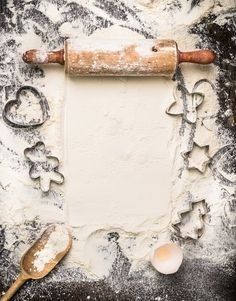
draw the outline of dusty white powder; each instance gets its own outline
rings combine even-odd
[[[40,49],[38,50],[37,50],[35,54],[36,58],[36,62],[37,61],[40,63],[46,63],[47,61],[47,59],[48,55],[46,50]]]
[[[67,79],[65,90],[66,90],[65,132],[66,172],[67,181],[66,190],[68,221],[74,228],[74,234],[78,239],[78,243],[74,244],[67,261],[69,265],[77,264],[88,274],[99,277],[108,275],[114,261],[116,248],[112,246],[104,253],[98,252],[97,245],[107,246],[106,235],[109,231],[116,231],[120,234],[119,243],[124,253],[132,261],[132,269],[140,269],[149,259],[150,246],[155,243],[156,233],[169,239],[168,225],[170,224],[172,208],[179,205],[183,199],[182,193],[189,189],[193,191],[194,197],[206,198],[209,183],[213,182],[212,176],[208,171],[203,181],[199,175],[194,172],[184,171],[183,180],[178,180],[178,171],[183,165],[182,151],[188,148],[191,128],[188,124],[184,136],[180,138],[179,133],[181,118],[168,117],[164,112],[168,105],[173,99],[172,93],[174,85],[171,79],[156,78],[152,79],[132,79],[120,78],[118,79]],[[182,68],[188,88],[190,92],[195,82],[202,78],[207,78],[214,82],[215,68],[187,65]],[[97,31],[90,37],[99,39],[119,37],[140,39],[142,36],[117,26],[113,26],[109,28]],[[201,86],[202,92],[207,96],[201,110],[207,109],[210,115],[216,106],[216,98],[208,85]],[[184,44],[187,35],[187,25],[185,30],[181,30],[182,35],[168,32],[168,38],[176,39],[180,45]],[[194,49],[196,40],[188,39],[188,49]],[[202,183],[198,189],[193,189],[196,183]],[[216,140],[211,131],[211,143]],[[105,256],[107,252],[111,252],[111,256]],[[135,244],[131,242],[135,236]],[[191,232],[191,222],[188,226]]]
[[[55,259],[56,255],[64,251],[68,247],[69,241],[69,236],[68,231],[65,227],[60,225],[56,225],[54,230],[50,235],[47,241],[47,242],[43,248],[35,253],[35,258],[33,264],[34,269],[38,271],[38,272],[43,271],[44,268],[46,264],[51,262],[54,258]]]
[[[68,41],[70,46],[78,51],[91,51],[92,48],[94,51],[111,52],[124,51],[127,47],[134,46],[137,53],[141,56],[150,56],[152,53],[153,55],[152,48],[156,43],[151,39],[144,42],[144,37],[134,32],[128,31],[126,28],[121,31],[120,27],[115,35],[114,33],[116,26],[113,26],[112,35],[108,32],[112,29],[104,30],[100,37],[97,31],[88,38],[83,39],[83,37],[78,39],[79,40],[73,39]]]
[[[107,244],[107,232],[116,231],[120,233],[119,244],[123,252],[132,264],[131,269],[136,270],[147,263],[151,245],[156,242],[157,232],[159,239],[163,236],[169,239],[168,227],[161,228],[170,222],[170,218],[164,219],[146,219],[141,226],[135,225],[132,232],[126,232],[123,227],[115,228],[105,223],[100,223],[99,228],[95,225],[87,224],[74,226],[73,233],[76,241],[66,261],[69,266],[78,266],[92,277],[101,277],[108,275],[117,254],[117,249],[115,245]],[[16,228],[22,229],[19,225],[24,224],[25,220],[33,220],[37,218],[43,223],[64,219],[63,212],[57,207],[52,205],[52,194],[43,197],[35,188],[36,184],[29,179],[28,172],[28,167],[18,166],[18,161],[24,161],[23,155],[12,158],[5,148],[0,151],[0,173],[5,175],[1,182],[0,193],[2,208],[0,215],[2,224],[7,224],[5,249],[14,250],[16,262],[21,257],[22,245],[14,249],[15,234]],[[150,34],[156,38],[166,38],[176,40],[181,50],[192,50],[198,42],[198,36],[188,34],[189,26],[211,11],[217,14],[221,6],[212,7],[214,1],[203,1],[190,12],[190,1],[182,1],[182,8],[175,11],[167,11],[167,0],[153,1],[140,0],[136,1],[128,0],[124,2],[139,8],[139,17]],[[176,131],[172,132],[172,138],[176,147],[175,154],[175,168],[172,169],[173,185],[170,192],[171,196],[171,208],[176,208],[181,204],[185,190],[190,190],[194,197],[205,198],[211,210],[211,224],[205,226],[205,235],[200,239],[206,244],[215,243],[215,227],[221,223],[220,215],[222,211],[219,185],[215,182],[209,168],[203,176],[197,173],[183,170],[181,183],[178,179],[179,173],[183,166],[183,159],[180,154],[181,148],[186,149],[187,142],[191,134],[190,128],[185,130],[185,136],[180,138],[177,133],[180,127],[181,119],[169,117],[169,120],[173,120]],[[55,66],[44,67],[45,78],[30,79],[29,82],[43,91],[49,102],[51,117],[40,129],[41,138],[53,153],[61,159],[63,152],[61,132],[61,124],[63,120],[61,113],[64,94],[63,86],[64,78],[63,68]],[[181,69],[187,86],[190,90],[195,82],[201,78],[208,78],[214,82],[217,70],[209,66],[205,67],[190,65],[182,65]],[[23,154],[23,149],[33,142],[16,135],[1,121],[0,128],[3,145],[12,145],[13,152]],[[21,53],[30,48],[38,48],[42,46],[41,38],[35,34],[30,25],[26,34],[17,37],[17,42],[23,43],[19,50],[19,59]],[[60,24],[60,32],[62,36],[74,38],[83,34],[81,22],[71,21]],[[86,6],[100,16],[106,18],[116,25],[127,26],[127,22],[110,17],[106,12],[94,6],[92,1],[75,1]],[[58,20],[61,16],[50,4],[45,2],[39,8],[53,20]],[[208,112],[214,113],[218,109],[216,105],[216,96],[206,98],[201,108],[203,114],[206,107]],[[214,143],[214,153],[217,149],[216,144],[215,130],[199,135],[205,141],[209,141],[211,147]],[[204,248],[197,249],[193,255],[192,251],[188,256],[208,257],[217,260],[219,252],[209,255]],[[111,136],[122,130],[122,126],[114,119],[111,128]],[[127,79],[119,78],[123,84],[120,89],[125,96],[128,88]],[[129,16],[128,23],[130,27],[140,28],[139,22]],[[118,29],[113,28],[106,32],[106,37],[115,38]],[[150,84],[158,99],[159,91],[156,79]],[[37,264],[41,269],[44,261],[52,256],[48,254],[41,255],[45,259]],[[19,231],[18,235],[23,241],[27,237],[26,232]],[[6,71],[9,84],[13,74],[10,69]],[[80,198],[71,211],[80,207],[83,203]],[[173,100],[172,95],[167,103],[162,103],[164,110]],[[135,84],[137,91],[137,98],[141,88],[140,81]],[[122,160],[128,160],[133,154],[132,149]],[[153,211],[157,210],[161,200],[157,200],[157,204],[153,207]],[[230,5],[230,1],[224,1],[224,10]],[[128,35],[128,29],[122,28],[123,36]],[[148,142],[154,141],[159,138],[154,134]],[[139,156],[140,164],[148,158]],[[97,217],[96,211],[92,208],[94,221]],[[95,32],[94,36],[102,36],[101,32]],[[104,119],[107,115],[107,108],[104,108]],[[144,189],[144,193],[148,194],[153,192]],[[11,59],[17,60],[15,52]],[[203,92],[207,94],[210,89],[206,88]],[[73,101],[77,101],[75,83],[75,97]],[[81,186],[80,180],[74,185]],[[120,215],[121,225],[124,216]],[[170,88],[171,82],[164,86]],[[5,96],[1,90],[3,102]],[[96,147],[90,151],[96,153]],[[147,203],[140,203],[144,208]],[[205,137],[210,134],[211,140]],[[74,219],[78,224],[82,221]],[[143,38],[136,33],[136,37]],[[93,93],[97,97],[96,89]],[[109,202],[104,204],[109,207]],[[22,64],[20,58],[18,64]]]
[[[68,78],[66,82],[65,93],[65,159],[65,170],[67,179],[66,190],[66,195],[69,223],[74,226],[92,225],[96,224],[101,229],[103,225],[121,227],[127,230],[137,231],[137,227],[147,230],[147,224],[152,224],[149,220],[155,220],[169,214],[170,210],[171,173],[173,157],[175,147],[173,143],[179,134],[174,135],[174,120],[165,114],[166,104],[171,99],[174,83],[168,78],[82,78]],[[129,30],[113,26],[109,28],[97,31],[80,47],[87,50],[95,38],[98,46],[111,51],[115,49],[123,49],[123,41],[128,45],[138,36],[137,42],[142,36]],[[109,42],[111,36],[116,37],[113,43],[100,43],[104,39]],[[165,227],[168,222],[168,217],[165,222],[161,226]],[[154,43],[148,40],[147,46]],[[147,49],[140,49],[144,54]],[[138,48],[143,48],[141,43]]]

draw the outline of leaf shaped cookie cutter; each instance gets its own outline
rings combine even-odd
[[[50,117],[49,112],[49,106],[47,101],[44,95],[39,90],[34,87],[30,86],[22,86],[17,90],[16,94],[16,98],[13,100],[8,101],[5,105],[3,109],[2,115],[4,120],[9,126],[19,128],[29,128],[36,127],[41,125]],[[20,97],[23,91],[29,91],[38,99],[42,114],[42,117],[41,117],[37,119],[32,119],[29,121],[21,121],[14,119],[13,113],[11,113],[11,109],[15,106],[16,110],[20,108],[21,102]],[[17,116],[17,111],[16,114]]]

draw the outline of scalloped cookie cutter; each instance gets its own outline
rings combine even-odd
[[[58,172],[59,162],[58,157],[50,156],[48,151],[46,150],[45,145],[41,140],[33,146],[24,150],[24,155],[32,164],[29,171],[29,175],[31,179],[35,180],[39,179],[40,189],[44,192],[48,192],[50,189],[52,181],[57,184],[62,184],[64,181],[64,176]]]
[[[8,101],[5,105],[2,112],[3,118],[6,123],[12,127],[21,128],[25,128],[36,127],[41,125],[50,117],[49,112],[49,106],[47,101],[44,95],[37,89],[31,86],[22,86],[17,90],[16,94],[16,98],[13,100]],[[40,112],[42,116],[38,117],[33,117],[29,120],[27,122],[27,113],[22,112],[18,115],[18,111],[20,111],[22,105],[22,101],[19,99],[25,94],[29,92],[31,92],[35,97],[38,101],[39,107],[40,105],[41,112]]]

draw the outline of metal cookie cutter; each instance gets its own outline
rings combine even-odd
[[[166,110],[167,115],[177,116],[181,116],[188,122],[192,124],[196,122],[197,118],[197,109],[202,103],[204,99],[204,94],[199,92],[194,92],[190,93],[185,87],[181,85],[177,85],[174,90],[173,94],[175,99],[169,106]],[[178,96],[180,91],[184,96],[186,100],[185,105],[182,98],[183,97]]]
[[[234,168],[236,165],[236,153],[235,144],[230,144],[225,146],[218,150],[218,152],[213,156],[212,163],[212,171],[215,177],[223,184],[229,187],[231,187],[235,188],[236,186],[236,174],[234,170]]]
[[[58,172],[59,161],[57,157],[51,156],[49,154],[45,147],[44,143],[40,141],[30,148],[26,148],[24,152],[25,157],[31,161],[32,165],[29,171],[29,176],[30,174],[31,179],[39,179],[40,187],[43,192],[47,192],[50,190],[51,182],[58,184],[62,184],[64,181],[64,176]]]
[[[209,84],[213,90],[215,89],[213,84],[207,79],[200,79],[194,84],[191,94],[183,85],[179,84],[175,87],[173,92],[174,100],[168,107],[166,110],[166,114],[173,116],[182,116],[187,122],[191,124],[195,124],[197,120],[197,110],[199,107],[203,102],[205,98],[205,94],[201,92],[198,91],[200,86],[205,83]]]
[[[207,212],[208,211],[207,206],[205,200],[193,201],[190,200],[178,211],[175,217],[172,222],[172,226],[176,233],[176,234],[185,239],[188,238],[195,239],[195,240],[199,238],[203,234],[203,230],[204,226],[203,217]]]
[[[16,95],[16,99],[8,101],[5,105],[3,109],[3,118],[5,122],[9,125],[13,127],[22,128],[36,127],[43,124],[49,117],[49,106],[47,101],[44,95],[40,91],[35,88],[31,86],[22,86],[17,90]],[[40,107],[41,112],[35,111],[29,99],[27,104],[21,100],[22,95],[23,96],[27,97],[28,92],[32,93],[37,100]],[[36,116],[38,112],[39,116]],[[30,100],[29,94],[28,97]]]
[[[183,158],[187,159],[188,164],[187,169],[190,170],[197,170],[201,173],[205,173],[206,170],[208,165],[210,164],[212,159],[211,158],[209,154],[209,145],[200,146],[195,142],[194,142],[191,150],[182,154]]]
[[[236,227],[236,194],[232,195],[231,195],[228,201],[225,203],[224,208],[224,212],[222,216],[222,221],[227,228],[231,229],[235,229]]]

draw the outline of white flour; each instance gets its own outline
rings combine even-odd
[[[35,258],[33,264],[34,269],[38,271],[39,272],[43,271],[44,268],[46,264],[50,263],[53,259],[55,259],[56,255],[64,251],[65,251],[68,246],[69,242],[69,236],[68,231],[64,226],[56,225],[54,230],[50,235],[47,241],[47,242],[43,248],[35,253]]]
[[[24,243],[14,248],[14,243],[17,235],[21,241],[27,241],[27,232],[24,225],[25,220],[39,220],[42,224],[46,223],[69,220],[73,225],[74,245],[66,261],[67,267],[78,267],[92,278],[108,276],[118,252],[116,243],[108,243],[107,236],[109,232],[119,232],[119,246],[132,264],[131,270],[137,270],[149,264],[149,254],[153,244],[162,239],[169,241],[171,217],[175,208],[181,204],[186,191],[191,191],[194,198],[205,199],[211,210],[211,221],[205,225],[205,231],[198,245],[188,243],[185,248],[190,250],[185,256],[218,260],[220,253],[212,248],[202,247],[201,243],[211,247],[216,241],[220,245],[224,243],[223,237],[216,237],[216,229],[221,227],[220,215],[223,211],[221,189],[208,168],[204,175],[183,168],[184,162],[181,151],[187,149],[187,143],[191,136],[191,127],[187,125],[184,135],[178,136],[182,118],[165,116],[164,110],[173,100],[172,93],[173,81],[159,78],[153,79],[127,80],[126,78],[101,80],[97,79],[82,80],[79,87],[76,80],[70,82],[66,97],[74,98],[74,105],[78,110],[77,97],[84,100],[78,113],[80,119],[76,120],[76,113],[72,119],[82,134],[77,133],[78,144],[73,146],[86,157],[81,157],[77,169],[72,170],[72,176],[66,177],[67,188],[71,186],[73,201],[65,199],[68,215],[61,209],[63,203],[62,198],[64,187],[53,187],[53,191],[48,195],[43,195],[36,189],[37,185],[29,177],[23,154],[24,149],[41,138],[56,157],[63,159],[63,144],[67,145],[62,136],[63,122],[62,109],[64,98],[64,72],[61,66],[43,67],[45,78],[29,79],[29,83],[41,89],[49,102],[51,117],[45,124],[34,132],[36,136],[32,139],[32,135],[18,136],[1,121],[0,128],[3,145],[12,145],[12,157],[0,144],[0,175],[5,174],[1,179],[0,195],[1,205],[0,219],[3,225],[7,224],[5,248],[14,251],[14,259],[17,264],[25,248]],[[193,50],[199,41],[197,36],[188,33],[189,26],[212,10],[216,15],[221,7],[212,8],[213,1],[203,1],[189,13],[190,1],[182,1],[182,9],[174,11],[164,9],[173,1],[141,1],[128,1],[139,8],[138,15],[144,22],[148,32],[156,38],[176,39],[180,50]],[[119,166],[114,157],[104,157],[108,168],[103,170],[104,165],[102,160],[89,163],[89,155],[93,158],[97,153],[97,142],[100,152],[109,135],[111,150],[121,149],[119,158],[127,169],[126,177],[117,187],[116,172]],[[213,82],[218,70],[213,66],[197,66],[188,64],[180,66],[189,92],[198,79],[207,78]],[[26,33],[17,38],[22,47],[18,48],[19,66],[23,64],[20,58],[22,52],[30,48],[39,48],[43,44],[40,38],[34,33],[31,24]],[[119,26],[127,26],[126,22],[112,18],[108,19],[117,25],[107,30],[94,32],[94,37],[113,37],[117,35],[144,37]],[[218,111],[216,95],[211,94],[209,86],[204,86],[203,91],[207,96],[199,111],[200,116],[213,115]],[[59,32],[65,37],[75,37],[89,34],[82,31],[81,22],[68,21],[60,25]],[[52,259],[58,249],[62,249],[62,240],[54,249],[53,244],[56,237],[52,237],[48,248],[39,254],[35,265],[40,271],[46,262]],[[213,130],[197,133],[203,143],[208,142],[213,155],[222,144],[216,137],[216,126],[214,122]],[[89,133],[82,115],[83,110],[92,113],[90,122],[91,126],[95,108],[100,115],[99,124],[94,117],[94,124]],[[40,9],[52,19],[57,21],[60,17],[60,11],[55,12],[51,4],[41,4]],[[162,114],[156,116],[156,123],[160,117],[166,126],[161,137],[155,125],[155,114],[151,108],[160,106]],[[120,99],[111,105],[108,98],[99,99],[98,92],[109,90],[109,95],[115,99],[117,90],[113,90],[114,86],[119,90]],[[102,16],[106,16],[105,12],[93,5],[91,0],[78,1]],[[163,177],[162,193],[159,199],[157,187],[161,175],[158,166],[168,172]],[[130,181],[137,176],[137,165],[141,168],[138,172],[147,171],[136,183]],[[133,18],[129,17],[129,25],[139,28],[140,24]],[[168,152],[172,153],[169,161],[166,156],[167,142],[165,131],[169,137]],[[109,191],[99,191],[99,186],[109,183]],[[136,134],[130,138],[127,134],[131,127],[135,127]],[[116,210],[116,201],[118,197],[123,202],[121,207]],[[158,161],[156,157],[159,150],[165,161]],[[72,167],[77,152],[73,153],[69,167]],[[88,194],[92,196],[93,203],[84,201]],[[144,86],[148,87],[146,101],[142,90]],[[109,118],[109,128],[104,129],[104,121]],[[134,138],[140,148],[131,147]],[[62,197],[55,202],[55,191]],[[10,70],[6,70],[9,80],[13,76]],[[120,144],[114,142],[114,137],[120,137]],[[91,191],[91,182],[98,189]],[[102,131],[104,140],[98,140]],[[139,204],[134,201],[141,195]],[[168,166],[165,170],[162,165],[167,162]],[[92,96],[96,99],[96,104],[91,101]],[[15,52],[11,58],[17,60]],[[127,105],[129,100],[130,106],[126,112]],[[64,169],[68,168],[63,160]],[[129,85],[133,85],[131,94]],[[132,93],[133,99],[127,99]],[[2,90],[2,95],[3,101],[5,96]],[[87,161],[91,166],[87,169]],[[128,122],[133,118],[133,124]],[[72,190],[77,187],[78,192]],[[115,115],[120,112],[119,118]],[[100,175],[101,171],[107,174]],[[134,120],[137,113],[138,119]]]
[[[178,132],[180,127],[181,119],[167,116],[164,111],[173,98],[172,94],[174,85],[171,79],[165,79],[160,77],[151,79],[129,79],[125,78],[111,79],[67,79],[66,86],[66,96],[65,167],[67,181],[66,190],[68,221],[74,228],[74,235],[78,237],[67,260],[72,267],[78,255],[79,264],[87,273],[101,277],[109,274],[114,260],[114,252],[108,257],[98,252],[97,245],[107,245],[106,234],[110,231],[116,231],[120,234],[119,243],[124,253],[132,262],[132,269],[141,268],[149,258],[150,246],[156,242],[156,232],[168,239],[169,233],[168,226],[171,221],[171,205],[175,208],[182,199],[178,194],[188,189],[202,177],[197,174],[184,171],[184,180],[178,180],[177,173],[184,162],[180,152],[187,148],[187,143],[189,139],[188,132],[181,139]],[[187,66],[181,66],[186,77],[187,87],[190,91],[197,80],[205,77],[214,82],[215,70],[211,67]],[[98,39],[116,37],[131,38],[141,38],[141,36],[119,27],[114,26],[107,29],[97,31],[90,37]],[[210,92],[209,84],[204,86],[202,92],[206,94],[204,109],[206,104],[213,108],[216,104],[216,99]],[[205,198],[205,192],[199,190],[197,197],[203,193]],[[209,179],[204,182],[212,181],[211,176],[208,172]],[[194,40],[190,49],[194,49]],[[130,243],[135,236],[135,243]],[[188,185],[183,184],[187,180]]]
[[[160,226],[158,221],[170,213],[171,170],[173,165],[173,155],[178,132],[174,133],[174,120],[165,114],[167,102],[171,99],[174,83],[168,78],[92,78],[68,78],[66,82],[65,135],[65,169],[67,181],[66,188],[66,195],[69,223],[73,226],[96,225],[100,230],[104,227],[120,227],[125,230],[133,231],[146,230],[152,225],[155,229]],[[127,41],[134,38],[138,35],[129,30],[114,26],[94,33],[90,38],[104,39],[112,36],[118,39],[118,45],[121,38]],[[168,220],[162,222],[161,227],[166,227]]]

